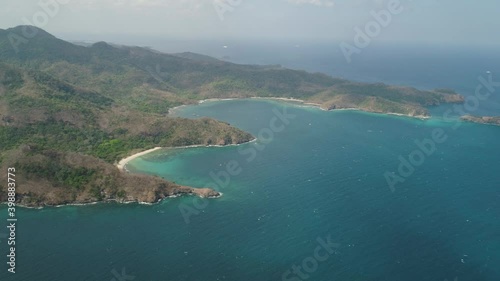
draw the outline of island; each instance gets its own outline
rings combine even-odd
[[[110,201],[153,203],[170,196],[193,195],[204,197],[220,197],[216,190],[182,186],[158,177],[123,172],[123,159],[135,154],[159,147],[205,146],[242,144],[254,140],[254,136],[226,123],[208,118],[190,119],[172,117],[169,113],[175,107],[197,103],[209,99],[246,98],[272,98],[297,101],[318,106],[326,110],[355,109],[371,112],[419,117],[430,116],[426,108],[444,103],[463,103],[463,97],[451,90],[441,89],[426,91],[408,87],[386,85],[382,83],[362,83],[336,78],[323,74],[287,69],[277,65],[240,65],[193,53],[167,54],[143,47],[113,45],[103,42],[83,46],[61,40],[41,29],[31,26],[20,26],[0,31],[0,166],[3,172],[10,167],[16,168],[17,203],[24,206],[37,207]],[[7,200],[6,173],[0,173],[0,203]]]
[[[484,116],[477,116],[465,115],[467,116],[462,116],[461,119],[462,120],[470,122],[483,124],[494,125],[500,126],[500,117],[498,116],[494,117]]]

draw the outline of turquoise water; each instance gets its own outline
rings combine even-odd
[[[0,229],[0,280],[54,281],[79,280],[282,280],[282,275],[304,261],[311,262],[320,240],[330,236],[332,242],[339,244],[327,258],[302,276],[289,274],[285,280],[344,280],[348,281],[397,280],[419,281],[468,280],[500,280],[500,238],[499,201],[500,127],[464,124],[457,129],[439,117],[449,106],[431,108],[434,118],[428,121],[347,111],[325,112],[311,108],[287,107],[296,116],[285,128],[266,141],[274,108],[282,110],[283,103],[255,101],[227,101],[185,108],[177,114],[187,117],[209,116],[224,120],[256,135],[263,133],[258,143],[236,147],[183,149],[159,151],[134,161],[128,168],[137,172],[156,174],[183,184],[202,187],[208,184],[224,193],[223,198],[206,202],[187,197],[170,199],[153,206],[108,204],[35,210],[18,209],[17,275],[7,275],[5,230]],[[349,65],[339,52],[337,44],[312,45],[301,42],[298,50],[295,42],[288,47],[256,44],[220,50],[221,44],[216,44],[218,52],[198,51],[244,63],[281,64],[288,67],[317,71],[354,80],[409,85],[424,89],[450,87],[467,96],[472,95],[478,84],[477,77],[491,71],[496,82],[500,63],[497,50],[424,47],[379,48],[375,45],[367,49]],[[432,129],[443,128],[448,137],[407,180],[397,185],[394,194],[389,188],[383,173],[398,170],[398,155],[406,157],[418,148],[414,141],[432,138]],[[496,92],[473,113],[483,115],[500,115],[500,98]],[[238,164],[235,175],[226,180],[227,164]],[[0,206],[0,220],[6,222],[6,206]],[[215,181],[210,172],[222,176]]]
[[[78,207],[48,208],[41,210],[18,209],[18,272],[14,278],[5,275],[6,265],[0,274],[1,280],[146,280],[321,280],[357,281],[380,280],[430,281],[457,280],[500,280],[500,208],[499,201],[500,127],[464,123],[458,128],[439,119],[423,120],[350,111],[329,112],[273,101],[240,100],[208,103],[184,108],[176,113],[189,118],[209,116],[226,121],[259,137],[257,142],[235,147],[161,150],[132,161],[127,167],[133,171],[159,175],[182,184],[201,187],[209,185],[223,192],[224,197],[204,201],[189,197],[168,199],[154,206],[107,204]],[[441,128],[448,137],[404,182],[397,185],[394,192],[389,188],[383,173],[398,170],[398,155],[406,157],[418,148],[414,141],[432,138],[432,131]],[[277,111],[295,116],[283,126],[279,119],[271,126]],[[336,245],[322,249],[318,240],[328,241]],[[5,220],[6,207],[0,207],[0,219]],[[304,266],[297,275],[293,273],[293,265]],[[7,250],[3,240],[0,246],[2,254]]]

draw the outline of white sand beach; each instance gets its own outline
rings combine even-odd
[[[162,147],[156,147],[152,149],[151,149],[138,153],[135,154],[121,160],[115,165],[117,166],[119,170],[124,171],[125,165],[130,161],[136,158],[144,155],[157,150],[162,149]]]

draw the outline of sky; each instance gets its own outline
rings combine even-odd
[[[214,39],[283,40],[294,40],[343,41],[353,44],[357,28],[362,31],[374,21],[374,13],[389,15],[391,20],[378,21],[380,29],[372,33],[380,42],[395,42],[433,44],[486,45],[500,45],[500,36],[498,36],[500,1],[495,0],[470,1],[466,0],[269,0],[2,0],[0,12],[0,28],[4,29],[23,24],[36,25],[63,39],[96,41],[110,39],[147,37],[184,39],[189,40]],[[398,9],[389,9],[399,3]]]

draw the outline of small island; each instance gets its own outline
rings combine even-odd
[[[408,87],[386,85],[382,83],[361,83],[332,77],[324,74],[288,69],[278,66],[240,65],[193,53],[165,54],[147,48],[111,45],[104,42],[83,46],[61,40],[39,28],[20,26],[0,31],[0,168],[16,167],[17,203],[24,206],[38,207],[111,201],[153,203],[170,196],[193,195],[211,198],[221,196],[216,190],[182,186],[157,177],[127,173],[121,169],[129,156],[159,147],[205,146],[242,144],[255,139],[252,135],[226,123],[208,118],[190,119],[172,117],[169,113],[174,107],[198,103],[207,99],[270,98],[301,102],[327,110],[356,109],[370,112],[418,117],[429,117],[427,107],[447,103],[463,103],[463,97],[451,90],[441,89],[426,91]],[[8,36],[21,36],[27,27],[36,34],[29,42],[22,42],[13,49]],[[0,203],[7,200],[6,174],[0,174]]]
[[[482,124],[495,125],[500,126],[500,117],[491,117],[485,116],[481,117],[475,116],[466,115],[461,117],[461,120],[469,122],[477,123]]]

